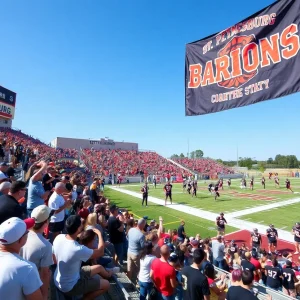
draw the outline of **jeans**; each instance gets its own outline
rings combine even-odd
[[[222,260],[218,260],[214,259],[213,262],[214,265],[219,268],[223,270],[224,269],[223,258]]]
[[[165,295],[161,294],[159,295],[161,300],[175,300],[175,295],[167,296],[163,296]]]
[[[140,300],[145,300],[147,296],[150,292],[153,286],[153,283],[151,282],[144,282],[138,281],[140,289]]]
[[[116,243],[118,244],[114,244],[115,252],[117,256],[118,260],[121,265],[123,265],[124,251],[123,247],[124,247],[123,243]]]

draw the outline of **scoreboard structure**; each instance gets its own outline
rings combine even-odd
[[[16,93],[1,86],[0,87],[0,127],[11,127],[12,121],[14,119],[16,100]]]

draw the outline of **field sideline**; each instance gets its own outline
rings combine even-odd
[[[181,220],[184,219],[186,223],[186,231],[189,236],[194,236],[199,233],[203,237],[216,237],[216,228],[214,222],[210,221],[187,214],[180,212],[175,211],[161,205],[149,203],[147,207],[141,205],[141,200],[135,197],[111,189],[106,187],[104,194],[108,198],[114,203],[120,207],[126,209],[134,214],[135,218],[141,218],[147,216],[149,220],[154,219],[158,221],[159,216],[162,216],[164,221],[165,227],[167,229],[177,229],[179,225]],[[229,233],[237,231],[237,228],[228,226],[226,228],[226,233]]]
[[[292,188],[295,193],[286,190],[284,182],[286,178],[281,177],[280,180],[281,188],[275,188],[273,180],[266,179],[266,190],[263,190],[260,182],[260,178],[255,178],[254,191],[242,189],[239,186],[240,180],[232,180],[232,185],[230,191],[224,179],[224,190],[220,191],[221,197],[215,202],[213,196],[209,194],[207,187],[210,181],[198,181],[198,198],[193,198],[188,194],[183,192],[182,188],[182,184],[173,184],[173,203],[181,204],[211,212],[218,213],[222,211],[226,214],[236,212],[247,209],[296,198],[300,196],[300,178],[290,178]],[[273,208],[269,210],[242,216],[237,218],[247,221],[265,225],[272,223],[279,229],[290,231],[295,222],[300,221],[300,217],[298,217],[298,210],[300,204],[297,203],[277,208]],[[163,185],[157,185],[156,189],[149,183],[150,188],[149,195],[160,199],[164,199]],[[121,187],[128,190],[139,192],[142,184],[132,184],[130,185],[122,184]],[[141,205],[141,200],[131,196],[137,204],[130,207],[134,211],[135,207]],[[131,197],[122,193],[122,199],[125,197]],[[106,193],[110,193],[113,191],[106,189]],[[249,184],[249,178],[246,183]],[[169,209],[168,208],[161,207],[167,210]],[[174,209],[171,213],[174,214]]]

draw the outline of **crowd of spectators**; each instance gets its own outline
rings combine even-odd
[[[239,246],[233,241],[226,241],[220,236],[216,239],[205,238],[198,235],[191,237],[186,236],[184,220],[177,229],[166,229],[160,216],[158,221],[145,218],[136,220],[132,214],[126,210],[118,207],[105,197],[102,178],[94,178],[90,185],[85,173],[74,171],[68,172],[62,170],[53,162],[31,161],[24,181],[15,181],[6,174],[8,167],[4,162],[0,166],[0,175],[7,176],[0,184],[0,243],[0,299],[48,299],[50,279],[52,275],[57,291],[67,296],[83,295],[84,299],[93,299],[107,291],[110,285],[108,280],[115,272],[125,271],[130,280],[136,285],[140,293],[140,299],[214,299],[256,299],[253,282],[259,282],[277,291],[280,290],[296,298],[300,285],[297,278],[300,274],[296,271],[288,253],[284,253],[281,259],[264,251],[259,252],[243,244]],[[216,276],[216,266],[230,273]]]
[[[143,174],[145,177],[150,174],[154,174],[161,176],[168,174],[174,175],[182,173],[182,168],[179,167],[170,162],[166,159],[155,152],[141,152],[130,150],[101,150],[85,149],[84,152],[86,158],[90,163],[93,170],[107,177],[112,171],[119,173],[123,176],[130,176],[139,175]]]
[[[206,175],[210,177],[208,178],[217,178],[218,173],[219,174],[232,174],[235,172],[230,168],[225,166],[219,163],[214,160],[207,158],[199,158],[195,159],[185,158],[181,158],[179,159],[175,159],[175,162],[176,161],[185,167],[192,171],[194,171],[203,175]]]

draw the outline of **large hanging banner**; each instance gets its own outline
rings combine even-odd
[[[280,97],[300,91],[300,56],[299,51],[300,47],[299,36],[300,10],[300,0],[280,0],[237,24],[221,32],[192,43],[186,44],[185,73],[185,110],[187,116],[207,114],[252,104],[263,101]]]

